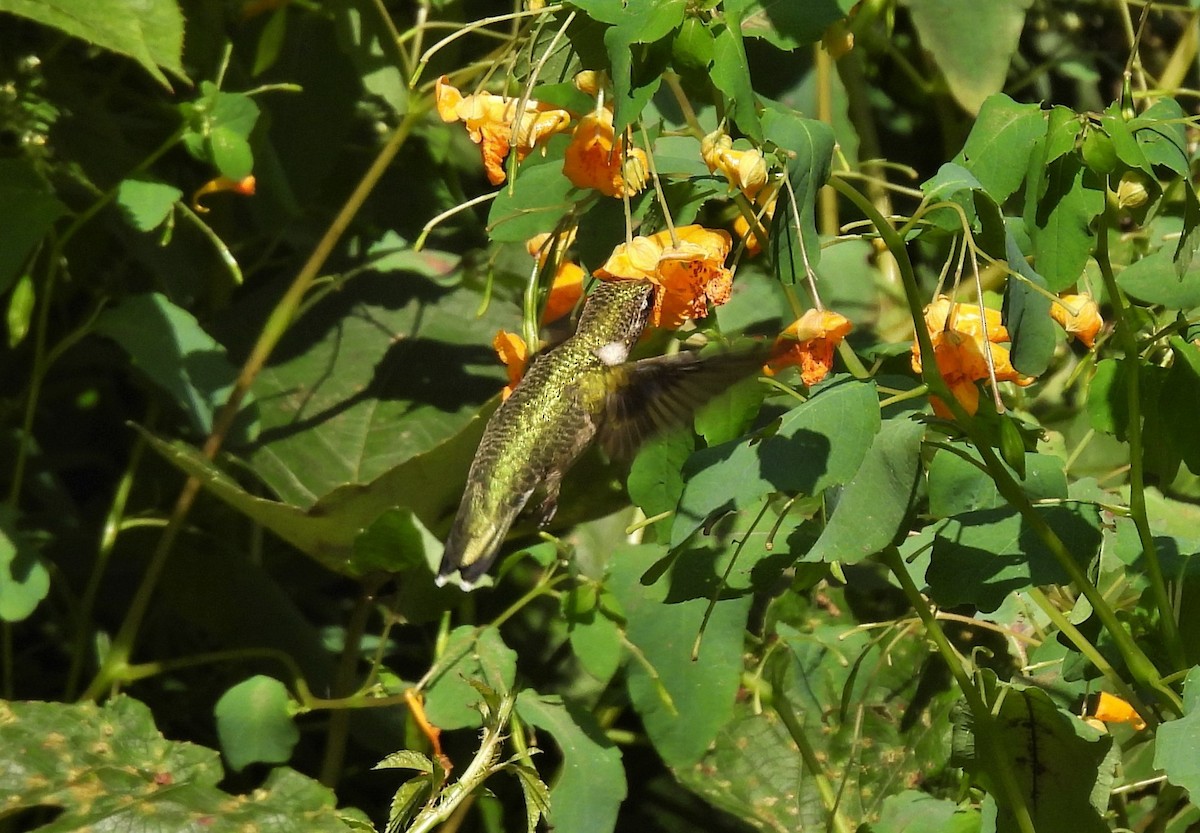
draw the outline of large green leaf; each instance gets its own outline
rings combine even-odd
[[[973,715],[964,708],[954,734],[952,761],[980,778],[994,790],[988,774],[1002,765],[1013,774],[1036,830],[1069,830],[1081,833],[1101,833],[1110,829],[1100,814],[1106,809],[1113,775],[1101,767],[1112,744],[1112,738],[1057,707],[1049,695],[1040,689],[999,686],[993,673],[983,671],[986,686],[992,689],[990,700],[997,701],[991,715],[999,745],[999,749],[981,749]],[[1001,804],[996,830],[1018,830],[1010,808]]]
[[[434,725],[446,729],[483,726],[483,716],[479,707],[486,695],[473,682],[483,686],[489,691],[512,691],[516,669],[516,654],[504,642],[496,628],[492,627],[475,628],[463,626],[452,631],[446,641],[427,690],[425,706],[427,716]]]
[[[1024,220],[1034,246],[1035,265],[1052,292],[1059,292],[1072,286],[1079,280],[1094,244],[1090,223],[1103,209],[1103,188],[1098,176],[1086,169],[1076,154],[1066,154],[1052,161],[1044,169],[1031,165],[1037,185],[1027,189]]]
[[[984,102],[963,148],[953,160],[972,173],[996,202],[1001,203],[1017,190],[1025,175],[1030,155],[1036,148],[1036,140],[1046,134],[1046,117],[1037,103],[1021,104],[998,92]]]
[[[770,252],[777,277],[789,282],[803,282],[808,268],[815,268],[820,260],[821,246],[815,223],[815,196],[828,179],[834,145],[833,130],[824,123],[803,117],[795,111],[770,101],[762,116],[764,138],[787,156],[787,173],[800,217],[796,217],[789,198],[781,198],[771,224]]]
[[[37,830],[43,833],[64,833],[88,828],[147,833],[168,830],[234,830],[267,829],[281,833],[344,833],[365,821],[360,814],[336,809],[337,799],[329,789],[289,768],[276,768],[258,789],[236,796],[217,788],[224,776],[217,752],[194,744],[168,741],[157,731],[149,708],[134,699],[119,697],[103,705],[32,702],[0,704],[0,792],[7,798],[5,813],[46,806],[61,808],[62,814]]]
[[[1117,283],[1132,297],[1148,304],[1158,304],[1172,309],[1187,310],[1200,306],[1200,266],[1188,269],[1181,275],[1177,274],[1172,259],[1172,252],[1167,248],[1163,248],[1129,265],[1118,274]]]
[[[181,79],[188,79],[181,63],[183,48],[184,18],[175,0],[40,0],[0,0],[0,11],[18,15],[58,29],[102,48],[131,57],[165,87],[171,88],[162,68]]]
[[[750,595],[716,602],[704,633],[698,660],[692,661],[692,649],[709,603],[707,598],[681,593],[687,601],[667,603],[667,595],[677,593],[676,585],[694,585],[698,578],[693,564],[677,564],[668,577],[646,587],[641,578],[665,553],[664,547],[644,545],[622,545],[614,555],[609,586],[622,607],[627,623],[626,636],[641,656],[627,663],[629,695],[657,751],[672,768],[693,766],[731,716],[741,674],[745,623],[751,603]]]
[[[858,469],[881,423],[874,384],[846,381],[823,388],[808,401],[784,415],[776,428],[748,441],[735,441],[699,451],[691,457],[685,470],[686,482],[672,531],[671,546],[677,546],[689,538],[712,515],[743,508],[773,491],[816,495],[829,486],[847,482]]]
[[[836,561],[853,563],[882,550],[902,531],[902,526],[917,487],[921,468],[920,452],[924,430],[923,424],[906,417],[888,420],[876,435],[860,467],[843,491],[831,518],[812,550],[805,557],[806,561]]]
[[[762,38],[777,48],[790,51],[804,45],[819,41],[826,30],[831,24],[845,17],[849,9],[834,0],[739,0],[735,3],[726,2],[725,7],[736,6],[741,20],[741,30],[744,37]]]
[[[620,752],[603,734],[591,714],[565,703],[558,696],[540,696],[531,691],[522,691],[517,698],[516,711],[523,720],[549,733],[562,751],[563,762],[551,789],[549,822],[557,833],[607,833],[615,828],[618,808],[626,795],[626,780]]]
[[[997,610],[1010,593],[1033,586],[1068,583],[1067,575],[1034,529],[1015,509],[1003,507],[961,513],[938,528],[931,563],[926,575],[933,598],[945,607],[969,603],[986,612]],[[1099,511],[1095,506],[1083,503],[1065,502],[1056,506],[1039,506],[1034,509],[1062,542],[1084,570],[1097,553],[1101,542]]]
[[[977,113],[986,99],[1003,87],[1011,59],[1017,48],[1026,12],[1033,0],[993,0],[987,3],[967,4],[952,0],[904,0],[904,5],[908,6],[923,46],[931,53],[942,72],[955,99],[970,113]]]
[[[254,384],[261,429],[257,443],[247,450],[254,470],[284,501],[307,509],[346,484],[367,484],[442,443],[462,429],[484,402],[500,391],[505,376],[490,343],[500,327],[515,328],[519,317],[500,303],[493,303],[481,318],[475,315],[480,299],[471,291],[445,289],[426,279],[403,273],[363,275],[352,284],[353,290],[329,295],[293,325]],[[253,309],[242,313],[253,321],[260,315]],[[436,521],[417,510],[427,527]]]
[[[972,807],[959,805],[918,790],[908,790],[886,797],[879,822],[871,826],[871,833],[980,833],[982,822],[982,814]]]
[[[134,366],[159,387],[168,393],[188,416],[193,430],[199,437],[210,433],[214,413],[227,398],[238,373],[227,357],[224,348],[201,327],[194,316],[157,292],[129,296],[116,306],[102,313],[95,323],[95,332],[112,339],[125,350]]]

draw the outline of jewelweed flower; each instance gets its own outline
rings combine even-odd
[[[755,148],[740,150],[734,149],[731,137],[719,130],[705,136],[701,143],[701,156],[710,172],[715,173],[720,171],[733,187],[743,192],[749,199],[753,199],[768,181],[768,171],[765,159],[761,151]]]
[[[757,255],[762,251],[758,235],[752,232],[750,222],[743,214],[739,213],[732,224],[734,233],[745,240],[745,250],[751,256]],[[763,229],[770,225],[777,205],[778,190],[774,188],[768,188],[759,192],[754,201],[756,209],[762,206],[765,199],[766,208],[758,222]]]
[[[1137,711],[1127,702],[1121,698],[1106,692],[1100,692],[1093,712],[1091,716],[1105,723],[1129,723],[1135,730],[1140,731],[1146,728],[1146,723]]]
[[[638,193],[646,186],[649,168],[646,154],[639,148],[626,149],[624,140],[615,137],[611,112],[603,108],[582,118],[576,127],[565,153],[563,171],[572,184],[579,188],[591,188],[611,197],[621,197]]]
[[[676,328],[687,320],[706,317],[709,305],[718,306],[729,300],[733,273],[723,265],[733,241],[726,231],[706,229],[699,225],[690,225],[674,230],[678,245],[673,245],[669,231],[634,238],[630,243],[618,245],[609,258],[594,274],[604,280],[648,280],[656,286],[650,324],[656,327]]]
[[[235,180],[225,176],[216,177],[203,185],[193,193],[190,202],[192,209],[198,213],[206,213],[210,210],[199,202],[201,198],[213,193],[228,192],[248,196],[254,195],[256,188],[256,179],[252,174],[239,180]]]
[[[969,415],[978,410],[979,392],[975,382],[989,378],[988,364],[984,349],[990,353],[997,381],[1011,381],[1023,386],[1032,383],[1032,378],[1023,376],[1013,368],[1007,348],[1003,344],[1010,341],[1009,333],[1003,325],[998,311],[987,309],[982,318],[977,305],[956,304],[944,296],[940,296],[925,308],[924,318],[934,349],[934,357],[939,371],[954,396]],[[952,411],[937,396],[930,396],[931,404],[936,415],[949,419],[953,417]],[[914,342],[912,353],[912,368],[919,374],[922,369],[919,346]]]
[[[528,347],[520,335],[501,329],[497,333],[493,341],[493,347],[496,351],[502,363],[506,366],[509,382],[502,391],[502,400],[506,400],[510,395],[522,378],[528,363],[529,355]]]
[[[1098,306],[1094,300],[1086,295],[1069,294],[1061,296],[1058,302],[1051,304],[1050,315],[1068,334],[1073,336],[1090,349],[1094,344],[1096,335],[1103,325]]]
[[[776,340],[764,371],[768,375],[772,375],[788,366],[800,367],[801,378],[805,385],[813,385],[825,378],[832,368],[834,351],[852,328],[852,323],[838,312],[811,309],[787,327]]]
[[[522,161],[536,146],[544,146],[551,136],[568,129],[571,118],[569,112],[531,100],[527,101],[519,119],[517,113],[518,99],[482,92],[465,96],[443,76],[436,81],[435,98],[438,115],[447,123],[464,122],[472,141],[480,146],[486,172],[491,185],[499,185],[505,181],[504,161],[509,152],[510,142],[516,149],[518,162]],[[514,122],[517,126],[515,143],[512,134]]]

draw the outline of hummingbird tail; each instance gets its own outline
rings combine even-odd
[[[457,571],[461,579],[463,590],[470,590],[487,571],[493,562],[512,521],[484,530],[469,530],[460,517],[455,523],[447,539],[441,563],[435,581],[438,586],[444,586]]]

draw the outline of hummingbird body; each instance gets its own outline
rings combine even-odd
[[[515,519],[535,497],[537,523],[543,527],[554,515],[562,477],[598,435],[609,454],[628,456],[645,436],[686,414],[705,397],[686,381],[698,368],[711,363],[690,352],[629,362],[626,358],[646,326],[655,295],[652,283],[622,280],[601,283],[586,300],[575,334],[557,347],[534,358],[522,380],[489,419],[468,475],[464,494],[447,541],[437,580],[441,586],[457,571],[468,588],[486,572]],[[737,373],[743,376],[752,363],[762,364],[758,354],[749,362],[742,355]]]

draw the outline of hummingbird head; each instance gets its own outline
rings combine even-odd
[[[616,280],[601,282],[587,299],[576,330],[576,336],[606,364],[611,366],[624,362],[646,325],[653,307],[654,286],[646,281]]]

